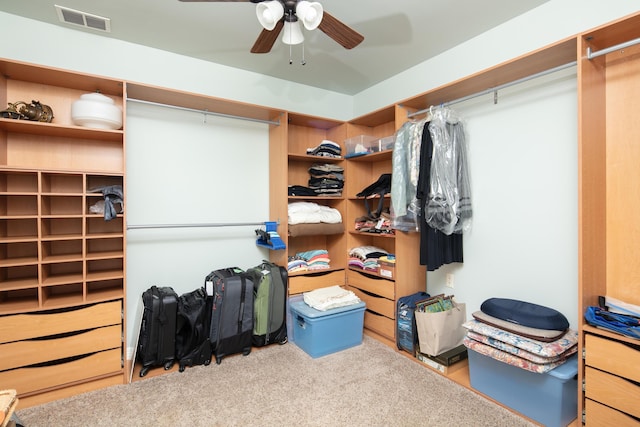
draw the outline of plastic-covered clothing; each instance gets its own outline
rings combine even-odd
[[[419,227],[418,219],[421,207],[416,195],[420,168],[420,150],[422,134],[424,127],[424,121],[418,122],[406,122],[396,133],[392,161],[391,207],[392,227],[404,231],[417,231]]]
[[[439,230],[433,228],[427,224],[424,218],[425,209],[421,210],[420,225],[420,264],[425,265],[428,271],[434,271],[446,264],[457,263],[463,263],[463,235],[455,233],[450,235],[446,235]],[[422,204],[426,203],[430,187],[431,170],[431,166],[433,151],[433,142],[428,128],[429,122],[426,122],[422,137],[419,182],[417,192],[417,197],[421,200]]]
[[[464,232],[470,230],[472,214],[470,180],[467,166],[465,136],[463,124],[449,108],[437,108],[428,128],[434,144],[432,163],[429,195],[425,207],[424,216],[427,224],[447,235]]]

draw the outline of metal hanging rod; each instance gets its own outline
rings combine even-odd
[[[168,104],[160,103],[132,98],[128,98],[125,100],[132,102],[163,107],[185,111],[200,113],[204,114],[205,116],[209,115],[227,118],[236,119],[255,122],[274,125],[280,125],[280,121],[273,121],[240,116],[222,113],[214,112],[207,110],[202,110],[184,107]]]
[[[572,67],[576,65],[578,61],[574,61],[569,63],[552,68],[526,77],[478,92],[467,96],[443,103],[442,105],[447,106],[459,103],[481,96],[491,93],[494,93],[494,103],[497,103],[497,91],[534,79]],[[427,108],[422,110],[407,114],[409,119],[410,118],[429,112],[431,108]]]
[[[268,223],[264,222],[249,222],[227,223],[203,223],[181,224],[153,224],[131,225],[127,225],[127,230],[139,229],[180,228],[199,228],[222,227],[230,227],[253,226],[263,226]]]
[[[617,50],[626,48],[640,43],[640,38],[632,40],[607,48],[594,52],[593,52],[589,46],[587,49],[587,58],[592,59],[609,53]]]

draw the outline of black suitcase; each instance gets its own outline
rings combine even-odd
[[[140,373],[141,377],[145,376],[149,369],[156,366],[163,366],[167,370],[172,368],[175,360],[175,341],[177,306],[178,296],[171,287],[159,287],[155,285],[143,292],[142,297],[144,308],[137,350],[137,357],[142,366]]]
[[[260,347],[275,343],[283,344],[287,342],[286,307],[288,276],[286,268],[264,260],[261,264],[246,271],[252,276],[254,287],[254,324],[252,340],[253,346]]]
[[[211,362],[212,352],[209,336],[211,309],[211,298],[208,297],[204,288],[200,288],[195,290],[181,295],[178,300],[175,346],[176,350],[176,359],[179,364],[179,368],[180,372],[184,371],[185,367],[199,365],[207,365]]]
[[[213,300],[211,313],[210,340],[217,365],[220,364],[223,357],[238,353],[245,355],[250,354],[252,345],[253,319],[253,281],[247,273],[236,267],[214,270],[205,279],[205,287],[207,291],[211,290]]]

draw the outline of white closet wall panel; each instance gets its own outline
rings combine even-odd
[[[170,108],[129,102],[127,106],[126,153],[127,225],[179,224],[230,224],[226,226],[206,227],[131,229],[127,233],[127,317],[134,320],[141,293],[151,285],[172,286],[179,295],[202,286],[205,275],[213,269],[232,266],[248,268],[268,257],[267,249],[257,247],[254,229],[260,226],[237,226],[232,224],[270,220],[268,191],[269,175],[268,152],[268,128],[266,124],[214,116]],[[135,346],[135,322],[128,322],[129,349]]]
[[[427,287],[430,294],[448,293],[467,304],[469,318],[486,298],[495,297],[519,299],[555,308],[565,315],[573,327],[577,328],[578,313],[576,308],[578,273],[577,247],[578,235],[578,210],[577,131],[576,126],[577,104],[575,67],[499,91],[497,105],[493,101],[493,95],[489,94],[452,106],[465,120],[473,207],[473,223],[471,231],[464,235],[464,264],[450,264],[427,274]],[[447,273],[454,273],[454,289],[445,286]]]

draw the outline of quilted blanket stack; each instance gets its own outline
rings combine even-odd
[[[577,352],[578,332],[569,328],[565,318],[560,314],[544,307],[512,300],[497,300],[497,306],[525,308],[522,313],[509,313],[507,309],[494,311],[487,309],[496,301],[486,300],[480,310],[473,313],[473,319],[466,322],[462,325],[467,331],[463,343],[467,348],[504,363],[537,373],[545,373],[566,362],[569,357]],[[538,310],[545,311],[560,318],[559,327],[553,329],[537,326],[535,316],[530,316]],[[486,312],[494,313],[499,312],[501,318],[495,317]],[[530,317],[532,326],[527,326],[527,321]],[[540,320],[540,322],[548,322],[548,317]]]

